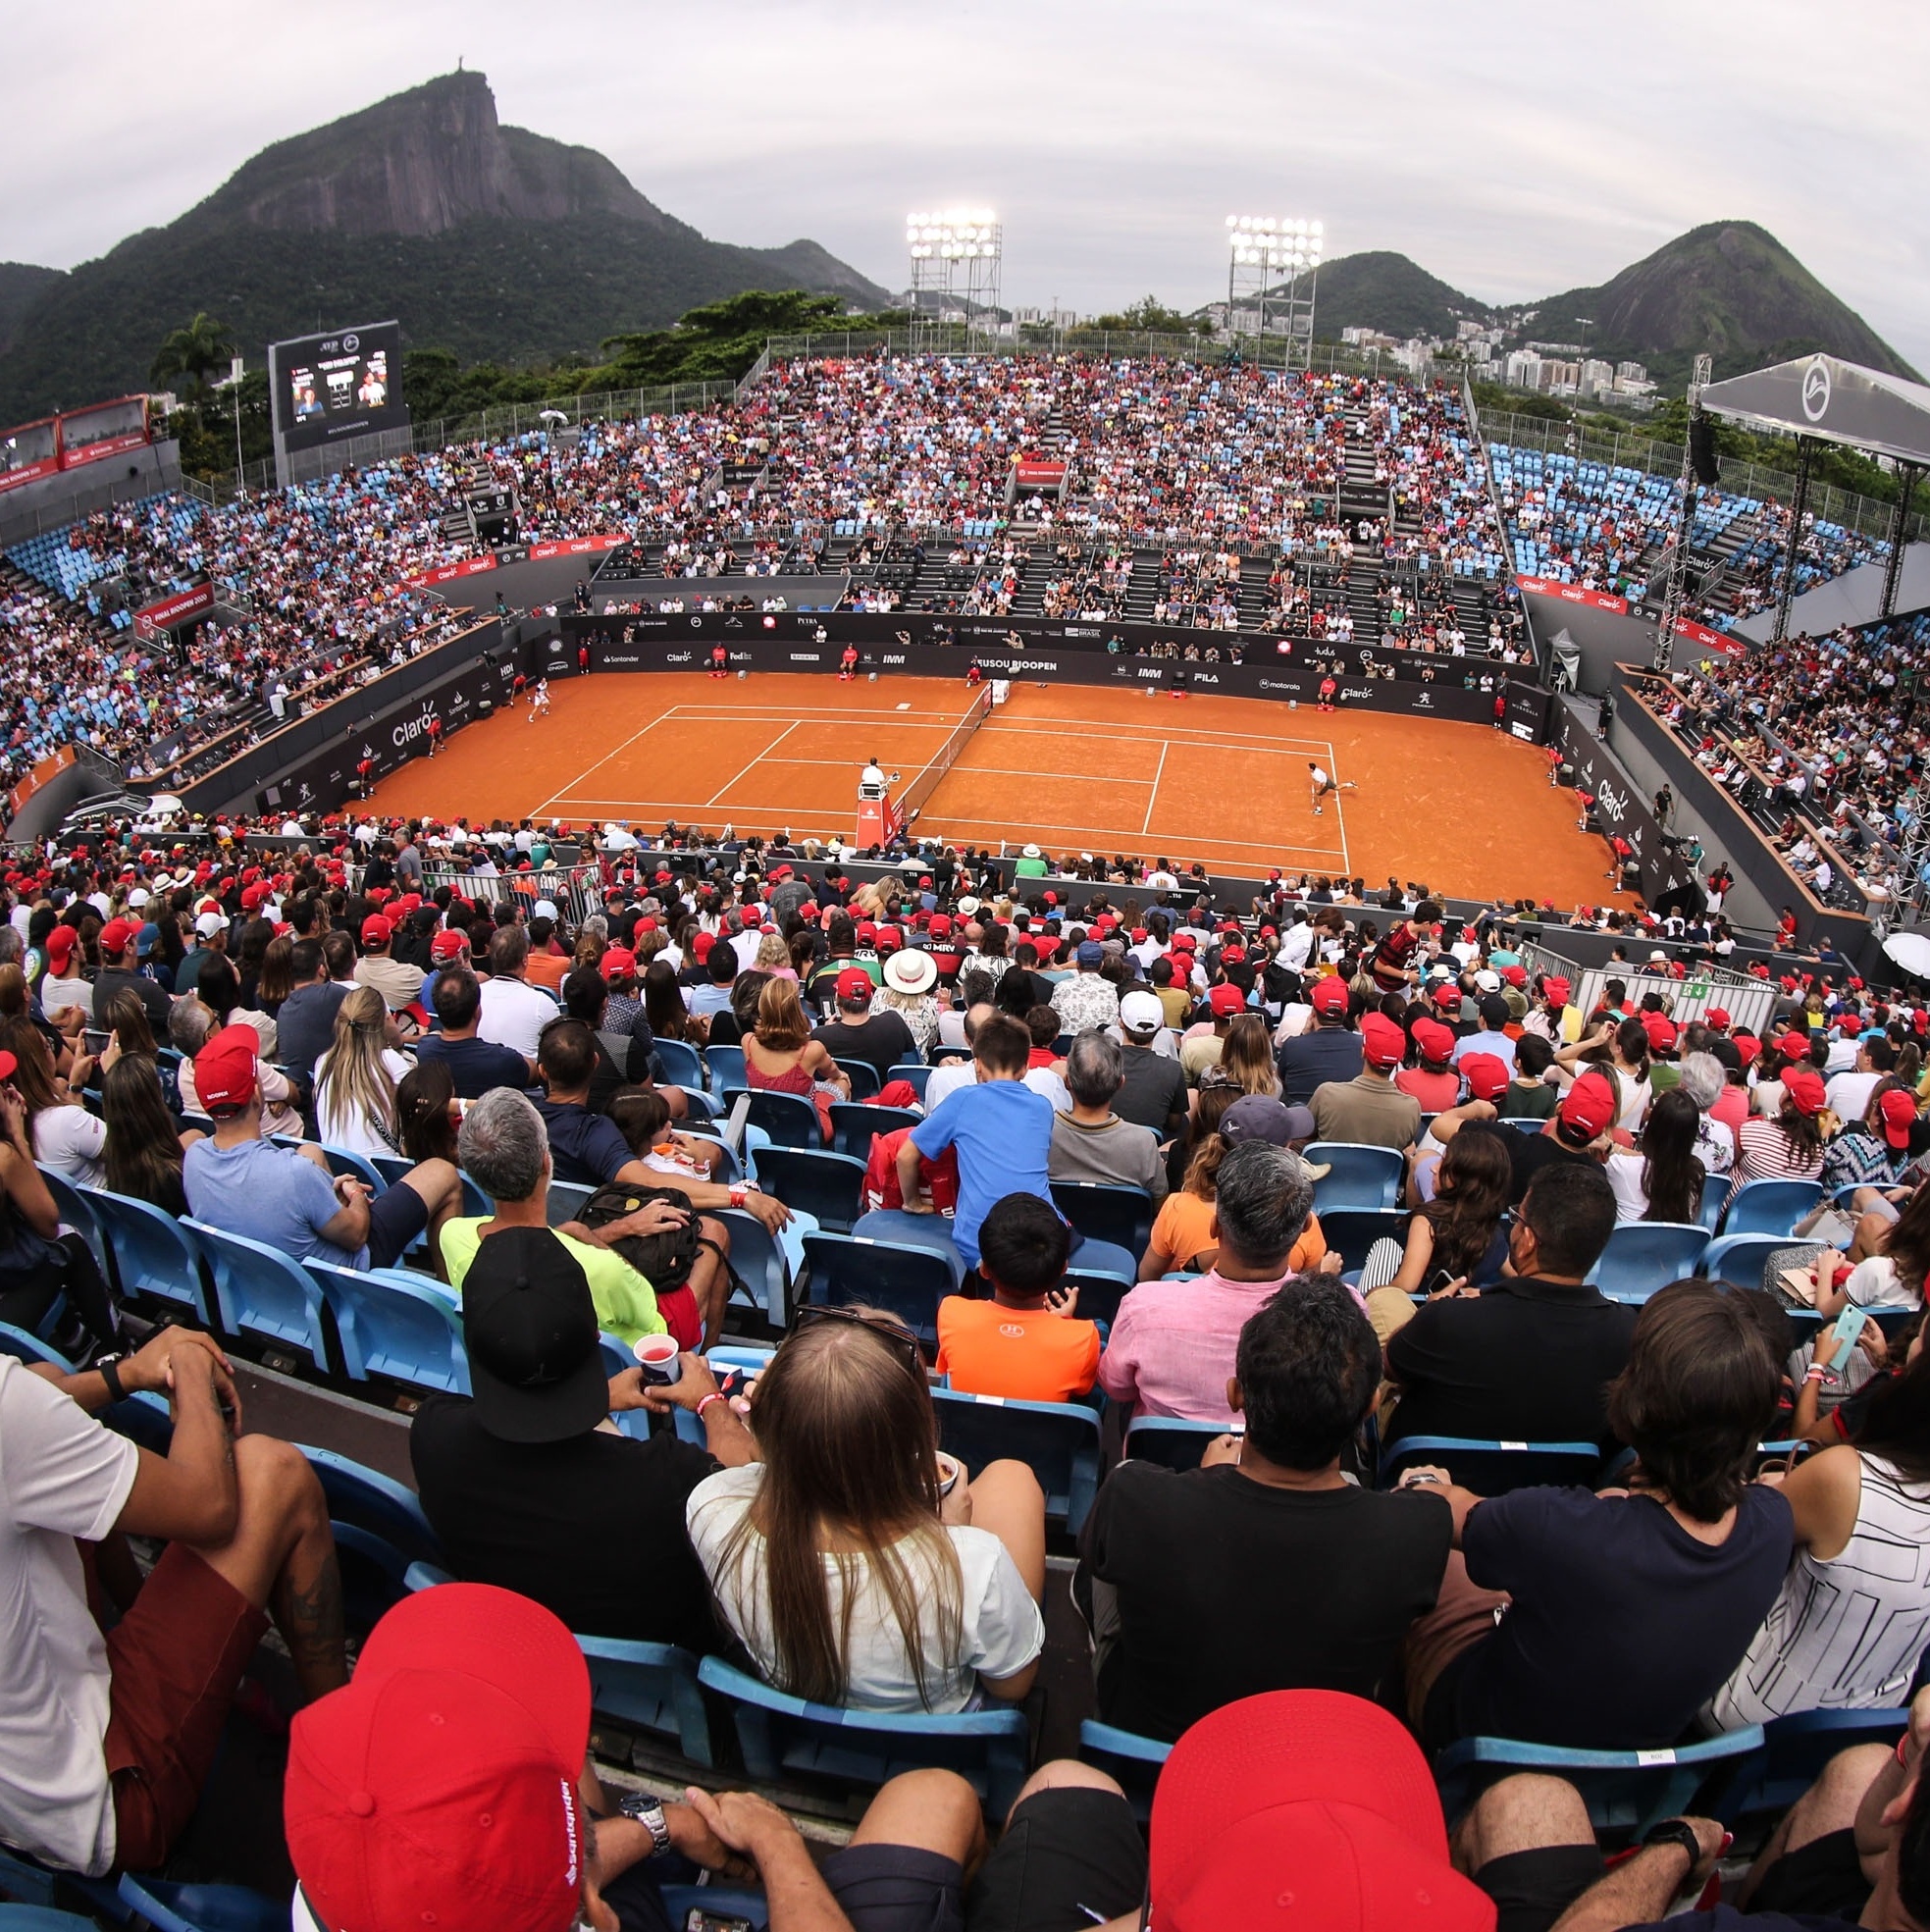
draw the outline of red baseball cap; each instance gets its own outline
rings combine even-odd
[[[696,959],[701,962],[706,961],[716,942],[716,934],[701,930],[692,936],[691,948]]]
[[[1238,987],[1223,983],[1214,985],[1208,992],[1208,1001],[1211,1012],[1216,1016],[1233,1016],[1245,1010],[1245,998]]]
[[[1379,1069],[1396,1068],[1404,1057],[1407,1043],[1403,1029],[1382,1013],[1369,1013],[1362,1018],[1361,1026],[1364,1059],[1369,1066]]]
[[[117,916],[101,928],[98,938],[103,953],[112,956],[119,956],[133,942],[138,929],[134,923]]]
[[[392,935],[393,928],[390,920],[380,914],[372,914],[363,920],[361,931],[362,943],[366,946],[381,946],[389,943]]]
[[[1663,1014],[1650,1012],[1643,1017],[1642,1023],[1651,1049],[1658,1052],[1673,1048],[1677,1039],[1677,1030],[1672,1021]]]
[[[1433,1019],[1423,1018],[1416,1020],[1412,1028],[1413,1038],[1426,1059],[1435,1062],[1446,1062],[1453,1053],[1456,1037],[1451,1029]]]
[[[879,930],[875,922],[866,919],[858,923],[855,930],[855,936],[861,942],[875,942]]]
[[[1458,1015],[1462,1007],[1463,995],[1458,983],[1450,980],[1442,982],[1434,992],[1434,1003],[1444,1011],[1450,1011]]]
[[[251,1026],[238,1022],[222,1027],[206,1041],[193,1060],[195,1092],[203,1108],[242,1108],[255,1094],[259,1037]]]
[[[1811,1068],[1805,1066],[1787,1069],[1782,1076],[1783,1091],[1802,1115],[1813,1116],[1821,1112],[1826,1104],[1826,1088],[1822,1076]]]
[[[1778,1037],[1774,1044],[1778,1050],[1787,1057],[1798,1059],[1806,1059],[1809,1051],[1810,1039],[1806,1033],[1792,1030]]]
[[[1761,1049],[1761,1042],[1753,1034],[1739,1028],[1730,1035],[1731,1041],[1737,1048],[1746,1066],[1758,1055]]]
[[[902,945],[902,934],[897,926],[885,925],[878,928],[875,942],[877,950],[881,956],[898,951]]]
[[[875,988],[869,974],[863,967],[850,966],[839,972],[836,981],[836,995],[840,1002],[862,1000],[868,1002]]]
[[[433,963],[444,963],[459,958],[467,948],[467,939],[463,933],[452,928],[436,931],[431,943],[431,957]]]
[[[1527,973],[1525,968],[1517,964],[1503,968],[1501,976],[1505,982],[1516,987],[1525,986],[1527,979]]]
[[[606,981],[635,976],[636,961],[633,951],[620,947],[610,947],[601,955],[600,969]]]
[[[1552,1003],[1565,1007],[1570,999],[1572,990],[1570,981],[1564,976],[1550,975],[1543,979],[1542,986],[1543,996]]]
[[[1725,1010],[1718,1007],[1710,1007],[1705,1012],[1703,1018],[1706,1025],[1714,1029],[1725,1030],[1732,1026],[1731,1015]]]
[[[930,916],[929,930],[932,937],[949,937],[953,929],[953,920],[949,914],[935,914]]]
[[[1348,1011],[1349,995],[1347,985],[1336,976],[1329,975],[1316,981],[1308,994],[1310,1003],[1318,1014],[1342,1015]]]
[[[1245,1697],[1208,1714],[1180,1737],[1161,1773],[1151,1812],[1150,1920],[1163,1932],[1221,1932],[1225,1927],[1300,1924],[1326,1932],[1493,1932],[1496,1907],[1484,1892],[1452,1869],[1439,1797],[1419,1746],[1392,1715],[1364,1699],[1330,1691],[1297,1690]]]
[[[287,1841],[302,1891],[320,1921],[337,1931],[442,1922],[480,1932],[567,1932],[580,1907],[585,1833],[575,1789],[589,1742],[591,1690],[585,1657],[560,1619],[525,1596],[490,1586],[450,1583],[404,1597],[370,1632],[351,1683],[303,1709],[292,1722],[284,1801]]]
[[[47,935],[46,948],[50,962],[57,966],[64,966],[71,961],[78,939],[78,934],[75,928],[65,925],[55,925]]]
[[[1900,1151],[1907,1148],[1917,1112],[1913,1096],[1904,1088],[1894,1088],[1879,1096],[1878,1109],[1886,1141],[1891,1147]]]
[[[1599,1071],[1591,1071],[1578,1078],[1563,1097],[1558,1110],[1559,1121],[1570,1128],[1586,1133],[1590,1140],[1597,1138],[1613,1124],[1620,1110],[1618,1096],[1608,1077]]]
[[[1476,1053],[1465,1056],[1458,1064],[1458,1070],[1467,1083],[1471,1098],[1490,1102],[1498,1100],[1505,1092],[1511,1077],[1508,1066],[1499,1056],[1487,1053]]]

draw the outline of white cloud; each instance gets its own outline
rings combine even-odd
[[[67,266],[183,210],[260,146],[449,68],[458,53],[490,75],[503,120],[602,149],[656,202],[717,237],[767,246],[809,235],[887,287],[906,281],[900,219],[909,206],[960,197],[993,201],[1007,224],[1006,299],[1115,306],[1149,290],[1188,307],[1224,287],[1219,226],[1229,208],[1324,217],[1333,254],[1389,246],[1483,298],[1518,299],[1602,279],[1687,227],[1721,217],[1758,220],[1912,360],[1930,365],[1929,283],[1917,79],[1930,53],[1930,13],[1898,0],[1868,0],[1842,24],[1798,1],[1629,0],[1611,11],[1547,0],[1493,0],[1476,14],[1406,0],[1337,9],[1304,0],[1230,0],[1202,17],[1161,0],[970,0],[930,12],[873,0],[728,0],[696,10],[559,0],[536,14],[502,0],[342,0],[328,13],[186,1],[162,17],[128,0],[99,0],[84,18],[43,7],[9,21],[11,67],[37,79],[12,95],[9,163],[0,186],[0,254]]]

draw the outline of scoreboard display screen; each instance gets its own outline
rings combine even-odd
[[[409,416],[401,394],[401,348],[399,324],[390,321],[273,344],[270,348],[270,381],[277,431],[289,450],[298,450],[408,425]]]

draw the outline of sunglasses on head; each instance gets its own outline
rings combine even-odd
[[[795,1333],[814,1324],[835,1323],[866,1329],[903,1355],[921,1383],[927,1380],[926,1367],[918,1338],[910,1329],[894,1318],[869,1315],[849,1308],[824,1304],[810,1304],[796,1310],[793,1327]]]

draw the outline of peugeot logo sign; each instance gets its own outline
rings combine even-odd
[[[1832,397],[1832,384],[1829,369],[1825,360],[1819,356],[1804,371],[1801,388],[1801,404],[1805,417],[1812,422],[1819,422],[1827,412]]]

